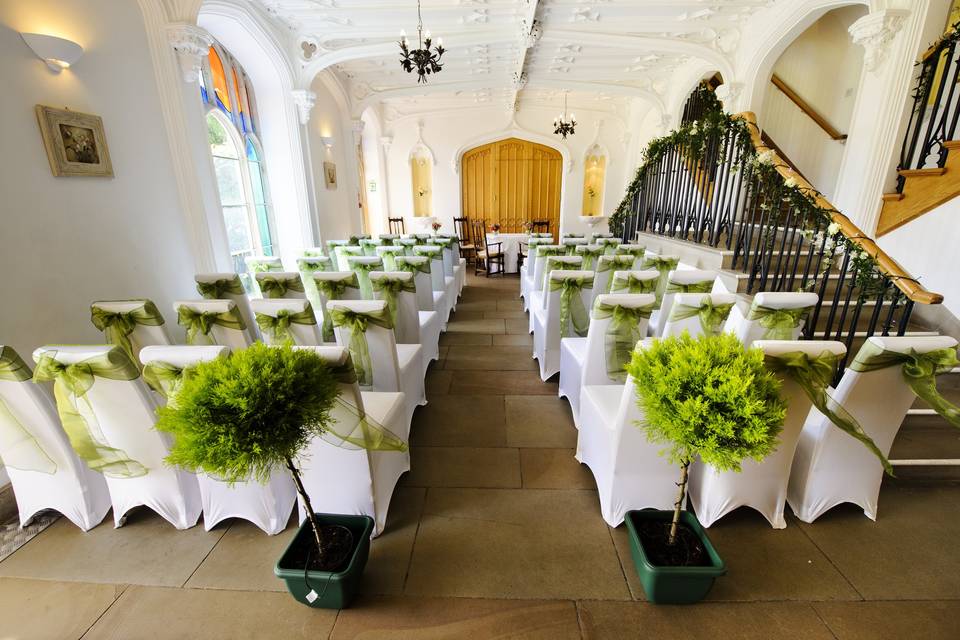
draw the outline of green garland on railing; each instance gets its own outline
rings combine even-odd
[[[745,167],[760,184],[759,192],[767,196],[758,206],[775,217],[765,226],[768,236],[761,241],[767,243],[775,241],[775,232],[785,212],[793,211],[792,224],[798,225],[809,242],[817,248],[823,242],[824,250],[820,273],[806,287],[812,290],[833,265],[837,255],[849,255],[848,269],[855,272],[855,283],[862,298],[894,293],[873,256],[859,245],[856,238],[846,238],[831,216],[838,211],[821,207],[817,202],[819,192],[801,186],[792,178],[784,179],[777,169],[788,165],[776,163],[778,156],[770,149],[758,154],[751,141],[749,124],[746,120],[721,112],[710,112],[702,120],[686,123],[665,136],[652,140],[645,150],[642,162],[624,197],[610,218],[610,230],[621,237],[634,199],[640,190],[648,173],[667,153],[679,149],[691,163],[700,162],[712,145],[732,143],[739,148],[733,156],[740,162],[729,167],[731,174]],[[715,157],[728,157],[722,149]]]

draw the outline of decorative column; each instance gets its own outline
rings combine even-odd
[[[744,87],[743,83],[737,82],[726,82],[715,89],[715,95],[722,103],[725,111],[732,114],[737,113],[743,110],[740,100]]]
[[[198,82],[202,59],[208,54],[209,49],[213,42],[213,38],[206,30],[196,25],[187,23],[175,23],[167,26],[166,31],[169,42],[177,57],[183,81],[189,83]]]
[[[890,8],[872,12],[853,23],[849,29],[853,42],[864,47],[864,67],[837,185],[832,202],[868,235],[875,235],[885,187],[892,188],[893,170],[902,135],[902,121],[911,87],[915,59],[920,49],[924,24],[930,0],[912,0],[907,8]]]
[[[312,110],[315,105],[317,96],[315,92],[303,89],[297,89],[290,92],[297,108],[299,118],[301,125],[307,125],[310,119]]]
[[[391,136],[381,136],[379,141],[381,150],[382,176],[384,195],[384,201],[386,206],[385,210],[388,218],[392,217],[391,208],[391,196],[389,176],[390,150],[393,141]]]

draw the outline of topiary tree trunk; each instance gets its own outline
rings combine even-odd
[[[302,483],[299,470],[291,458],[286,458],[286,465],[295,483],[297,491],[303,501],[305,511],[313,532],[317,548],[318,559],[322,553],[320,526],[313,509],[308,495]]]
[[[668,545],[675,545],[680,516],[685,497],[690,459],[686,458],[682,463],[680,480],[678,484],[679,489],[677,499],[674,505],[674,511],[669,534]]]

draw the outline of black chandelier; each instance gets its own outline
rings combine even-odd
[[[437,38],[437,46],[431,51],[432,38],[429,30],[424,34],[423,29],[420,5],[420,0],[418,0],[418,38],[419,48],[411,50],[404,29],[400,32],[401,38],[399,44],[402,56],[400,60],[402,68],[409,73],[416,69],[418,76],[418,83],[427,83],[426,75],[440,72],[442,68],[441,59],[445,51],[442,45],[442,38]]]
[[[567,95],[565,92],[564,97],[564,110],[562,114],[554,118],[553,124],[554,126],[554,133],[557,135],[561,135],[564,140],[567,136],[575,134],[575,128],[576,124],[575,114],[571,113],[569,122],[566,120],[567,114]]]

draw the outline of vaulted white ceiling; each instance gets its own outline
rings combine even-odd
[[[541,104],[559,108],[565,93],[569,95],[570,108],[618,111],[630,100],[640,98],[660,107],[673,79],[685,69],[695,67],[725,71],[740,41],[746,23],[753,15],[780,0],[422,0],[423,28],[444,39],[443,71],[424,84],[400,68],[397,42],[401,28],[416,45],[417,0],[259,0],[273,19],[292,31],[307,82],[322,69],[332,69],[346,80],[352,100],[359,107],[380,103],[400,116],[436,110],[501,105],[509,109]]]

